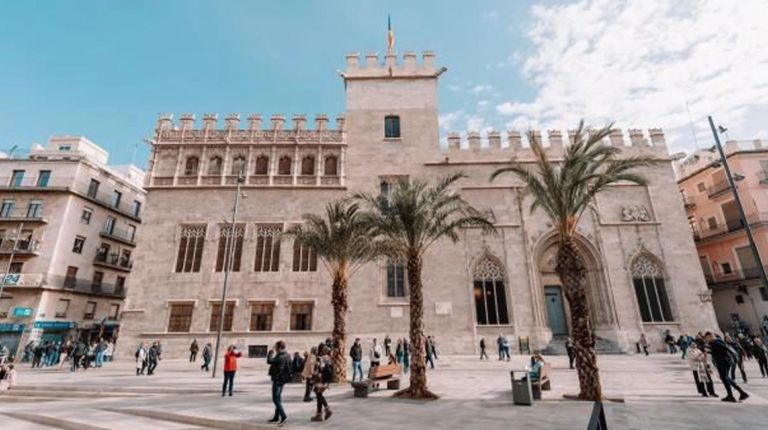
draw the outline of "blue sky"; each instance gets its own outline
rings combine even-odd
[[[143,167],[148,151],[142,139],[150,136],[158,113],[232,113],[338,113],[343,111],[343,87],[335,71],[343,67],[345,53],[385,50],[387,12],[392,16],[398,51],[434,49],[440,64],[450,68],[440,81],[441,131],[570,126],[583,117],[598,124],[611,119],[622,125],[665,127],[675,148],[692,149],[692,138],[685,105],[689,105],[699,139],[707,140],[704,116],[711,111],[728,124],[733,138],[767,137],[768,35],[757,17],[768,15],[765,1],[724,2],[690,0],[675,8],[666,2],[597,0],[531,2],[515,1],[301,1],[44,1],[4,2],[0,7],[0,151],[18,143],[23,149],[54,134],[83,134],[112,152],[112,163],[130,163],[135,145],[139,145],[136,163]],[[711,52],[721,53],[714,68]]]

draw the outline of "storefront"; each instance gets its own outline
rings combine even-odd
[[[37,341],[44,342],[48,341],[59,342],[63,342],[74,333],[72,332],[76,327],[76,323],[71,321],[35,321],[34,325],[35,331],[40,331],[40,336]]]
[[[8,350],[8,355],[10,356],[14,355],[17,350],[19,342],[24,330],[24,324],[6,323],[0,323],[0,345]]]

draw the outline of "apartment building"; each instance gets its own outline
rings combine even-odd
[[[720,327],[727,330],[739,322],[745,323],[754,330],[759,330],[763,320],[768,314],[768,291],[763,287],[759,265],[768,266],[768,141],[762,140],[747,141],[728,141],[724,148],[748,222],[752,229],[761,258],[759,262],[755,259],[747,238],[745,227],[736,204],[733,191],[728,182],[718,152],[714,150],[700,150],[676,164],[679,187],[684,199],[689,221],[694,237],[702,270],[712,294],[713,303]]]
[[[68,337],[111,337],[117,334],[124,297],[126,281],[132,270],[132,254],[136,243],[145,195],[142,185],[144,172],[133,166],[108,166],[108,152],[81,136],[57,136],[50,139],[47,146],[36,145],[25,159],[0,158],[0,278],[3,290],[0,300],[0,342],[13,350],[21,340],[62,340]]]

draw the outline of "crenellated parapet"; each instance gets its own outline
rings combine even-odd
[[[346,59],[346,70],[340,74],[345,79],[396,78],[412,78],[416,77],[435,78],[448,69],[435,66],[435,54],[430,51],[421,52],[420,62],[415,52],[407,51],[400,57],[395,53],[388,53],[382,56],[377,53],[368,53],[361,58],[360,54],[356,52],[347,54]]]
[[[521,158],[532,157],[528,132],[522,132],[518,130],[510,130],[503,132],[492,130],[482,134],[475,131],[471,131],[464,134],[453,132],[447,134],[445,151],[451,160],[468,161],[475,159],[496,159],[500,156]],[[603,140],[603,144],[621,148],[624,155],[643,155],[664,158],[668,157],[668,150],[663,132],[659,127],[647,130],[633,129],[624,130],[616,129]],[[576,131],[571,129],[564,132],[557,129],[550,129],[545,133],[540,130],[533,130],[534,138],[542,143],[549,153],[555,158],[563,153],[565,147],[573,142]]]
[[[194,114],[186,113],[180,115],[175,122],[172,114],[164,113],[159,116],[156,125],[155,144],[232,143],[337,143],[345,143],[345,118],[342,114],[336,117],[334,127],[329,127],[329,117],[325,114],[316,114],[314,120],[314,127],[308,127],[306,115],[300,114],[293,115],[289,123],[283,114],[274,114],[268,117],[268,122],[264,123],[262,114],[255,113],[247,116],[247,124],[241,124],[241,115],[236,113],[228,114],[221,122],[217,113],[204,114],[201,121],[197,122]]]

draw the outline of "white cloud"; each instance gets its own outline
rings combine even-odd
[[[464,110],[459,110],[451,112],[439,115],[438,120],[439,126],[441,130],[447,131],[451,131],[454,124],[461,119],[464,115]]]
[[[621,127],[664,127],[675,147],[689,149],[693,146],[686,103],[689,104],[697,134],[707,135],[706,115],[711,114],[733,131],[745,125],[748,116],[762,111],[768,114],[768,28],[764,21],[768,13],[768,1],[754,0],[731,1],[703,0],[676,3],[659,0],[581,0],[568,5],[534,6],[532,10],[532,25],[527,32],[534,46],[532,54],[524,63],[522,73],[538,90],[530,102],[506,101],[496,105],[496,113],[513,117],[507,124],[537,123],[563,128],[573,126],[581,117],[595,124],[614,120]]]
[[[476,85],[469,89],[469,92],[476,95],[490,91],[494,88],[490,85],[484,85],[480,84],[482,85]]]

